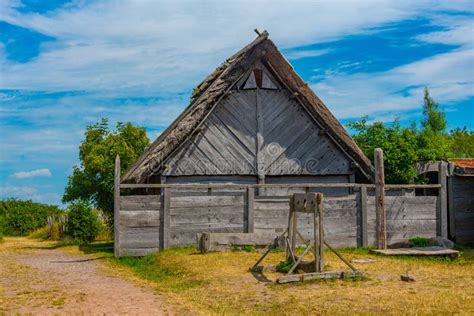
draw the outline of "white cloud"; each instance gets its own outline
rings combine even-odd
[[[30,200],[41,203],[45,203],[52,204],[61,205],[61,198],[59,194],[52,192],[44,192],[46,193],[38,192],[38,187],[26,186],[0,186],[0,198],[4,199],[9,198],[14,198],[26,200]]]
[[[23,179],[37,177],[51,177],[52,175],[49,169],[44,168],[42,169],[38,169],[30,171],[23,171],[17,172],[12,175],[13,177],[19,179]]]
[[[20,187],[14,186],[2,186],[4,187],[0,187],[0,196],[4,198],[7,197],[19,197],[21,198],[31,196],[37,192],[37,189],[34,187],[30,187],[24,186]]]
[[[395,68],[385,72],[373,73],[337,74],[332,74],[319,82],[312,85],[313,90],[320,95],[325,102],[338,118],[354,118],[366,115],[373,115],[388,117],[385,113],[389,112],[396,116],[404,111],[416,109],[421,107],[424,87],[428,87],[436,100],[442,104],[447,104],[474,96],[474,49],[463,49],[443,54]]]
[[[232,53],[254,38],[253,28],[267,29],[280,48],[290,48],[337,38],[345,35],[374,32],[373,28],[403,19],[413,17],[422,9],[430,10],[427,2],[399,1],[386,1],[355,1],[301,2],[297,3],[268,1],[209,1],[205,2],[185,1],[101,1],[86,5],[62,8],[44,15],[33,13],[20,13],[11,9],[0,12],[1,20],[46,34],[57,39],[56,43],[44,44],[38,57],[25,64],[14,63],[4,59],[0,62],[3,75],[0,87],[6,89],[107,91],[111,93],[122,94],[148,95],[166,91],[170,93],[189,90],[215,67]]]
[[[295,50],[289,51],[285,53],[285,57],[291,60],[295,60],[304,58],[321,56],[326,54],[330,52],[332,50],[328,49],[321,49],[319,50]]]

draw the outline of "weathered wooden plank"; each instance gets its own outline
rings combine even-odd
[[[443,161],[439,162],[438,183],[441,184],[441,188],[439,191],[438,199],[439,205],[439,213],[440,211],[439,224],[440,226],[438,234],[444,238],[448,238],[448,217],[447,202],[448,204],[447,197],[447,163]]]
[[[145,227],[149,226],[156,227],[160,226],[160,220],[159,211],[158,210],[154,211],[138,211],[120,212],[120,225],[130,227]]]
[[[138,257],[145,256],[152,253],[160,251],[159,250],[159,248],[155,247],[151,247],[153,248],[121,248],[121,256],[126,257],[130,256],[131,257]]]
[[[223,213],[213,212],[215,213],[201,214],[191,214],[175,216],[176,215],[171,215],[170,221],[170,225],[174,227],[181,225],[187,225],[216,224],[220,224],[224,225],[231,224],[238,224],[242,225],[246,222],[244,216],[243,212],[235,214],[229,213]]]
[[[120,226],[120,234],[132,235],[135,234],[150,234],[159,232],[159,228],[153,226],[149,226],[133,227],[122,226],[121,228]]]
[[[158,248],[160,244],[159,232],[157,231],[151,233],[131,234],[123,233],[123,239],[121,243],[121,247],[126,248]]]
[[[162,247],[163,249],[167,249],[169,245],[170,225],[170,208],[171,190],[168,188],[166,188],[162,190],[162,209],[161,211],[163,215],[162,224],[162,234],[161,238],[162,242]]]
[[[148,203],[153,202],[160,201],[159,195],[121,195],[120,198],[120,202],[123,203],[135,202],[144,203]]]
[[[247,231],[249,233],[253,233],[254,231],[254,215],[255,211],[254,208],[255,192],[254,188],[247,188],[246,201],[246,211]]]
[[[212,206],[226,207],[229,206],[243,206],[245,203],[243,194],[236,195],[232,194],[229,196],[223,195],[217,196],[213,195],[209,196],[174,196],[171,200],[171,208],[173,209],[182,208],[180,209],[190,208],[194,208]]]
[[[360,246],[364,247],[368,246],[368,234],[367,230],[368,226],[368,220],[367,199],[367,188],[363,186],[360,190],[360,223],[360,243],[359,241]]]

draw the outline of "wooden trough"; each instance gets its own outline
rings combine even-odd
[[[386,249],[377,249],[369,250],[373,253],[388,256],[445,256],[455,258],[459,256],[459,251],[442,247],[436,246],[431,247],[418,247],[408,248]]]

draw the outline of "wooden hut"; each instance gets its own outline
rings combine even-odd
[[[122,178],[122,183],[240,183],[245,184],[270,183],[335,183],[372,182],[373,170],[371,163],[324,104],[294,70],[270,39],[266,30],[251,43],[229,58],[194,89],[189,106],[184,111],[152,144]]]
[[[174,245],[190,244],[195,240],[196,234],[207,232],[270,232],[281,233],[287,225],[289,203],[288,196],[291,192],[319,191],[338,200],[326,200],[326,211],[332,215],[327,221],[328,239],[338,245],[365,245],[372,226],[364,224],[367,220],[365,216],[367,191],[354,192],[355,183],[371,183],[375,173],[371,163],[324,104],[298,75],[264,31],[251,43],[229,58],[194,89],[189,105],[122,177],[117,172],[115,184],[115,252],[117,256],[145,254]],[[308,229],[303,232],[310,238],[313,233]]]

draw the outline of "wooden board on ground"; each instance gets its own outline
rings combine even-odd
[[[303,282],[308,280],[325,279],[341,279],[361,277],[364,275],[359,272],[316,272],[314,273],[294,274],[290,274],[282,276],[277,279],[277,283],[281,284],[293,282]]]
[[[459,251],[442,247],[432,246],[434,247],[418,247],[408,248],[386,249],[374,249],[370,251],[377,254],[389,256],[445,256],[456,257],[459,255]]]

